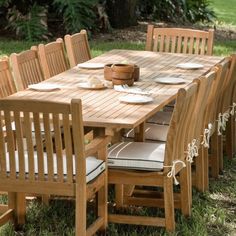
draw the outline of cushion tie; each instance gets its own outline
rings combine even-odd
[[[223,131],[227,130],[226,129],[226,123],[228,120],[230,116],[230,114],[228,111],[224,113],[223,114],[219,113],[218,118],[218,135],[222,135],[221,129]]]
[[[197,139],[193,139],[191,143],[188,144],[188,149],[186,153],[187,153],[187,157],[186,160],[191,163],[193,162],[193,158],[194,156],[198,156],[199,155],[198,152]]]
[[[175,171],[175,167],[177,163],[180,163],[184,166],[182,167],[186,167],[186,165],[184,161],[180,160],[175,160],[171,163],[173,163],[172,166],[162,166],[164,167],[168,167],[172,169],[167,173],[167,177],[169,178],[173,177],[174,179],[174,184],[177,185],[179,184],[178,180],[177,180]]]
[[[230,112],[231,115],[233,116],[235,114],[236,110],[235,107],[236,109],[236,103],[234,101],[232,106],[229,106],[232,108]]]
[[[212,125],[210,122],[208,125],[208,130],[207,127],[204,131],[203,137],[203,141],[201,143],[204,147],[209,148],[210,134],[211,136]]]

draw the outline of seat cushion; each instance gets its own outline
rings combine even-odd
[[[166,125],[162,125],[151,123],[146,123],[145,126],[145,138],[146,140],[161,141],[165,142],[166,141],[169,128],[170,127]],[[133,129],[129,131],[128,131],[125,136],[128,138],[134,138],[134,131]]]
[[[108,168],[120,168],[141,170],[158,171],[162,170],[163,168],[165,149],[165,144],[161,143],[153,143],[133,142],[123,142],[115,144],[108,149]]]
[[[170,121],[172,116],[172,112],[170,111],[162,111],[158,112],[149,119],[148,120],[147,122],[150,123],[152,123],[164,125],[169,125],[170,123]]]
[[[94,179],[104,171],[106,167],[105,162],[94,157],[91,156],[86,158],[86,184]],[[38,153],[34,152],[34,170],[35,174],[38,174],[38,169],[37,154]],[[19,171],[19,160],[18,153],[19,152],[15,151],[15,157],[16,173],[20,172]],[[65,179],[67,174],[66,157],[67,156],[63,155],[63,172]],[[48,154],[44,153],[44,174],[47,175],[48,173],[47,159],[47,155]],[[53,156],[54,175],[57,175],[57,157],[55,153]],[[28,156],[26,152],[25,155],[25,173],[27,174],[29,171],[28,160]],[[9,154],[7,151],[6,165],[6,169],[8,173],[10,171]],[[73,175],[75,176],[76,173],[75,168],[75,158],[73,155]]]

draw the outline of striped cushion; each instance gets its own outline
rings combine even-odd
[[[154,124],[152,123],[146,123],[145,126],[145,139],[147,140],[164,141],[164,142],[166,141],[169,128],[169,126],[165,125]],[[134,138],[134,130],[132,128],[125,136],[128,138]]]
[[[166,112],[160,111],[162,112],[158,112],[149,119],[148,120],[147,122],[150,123],[152,123],[164,125],[169,125],[170,123],[171,118],[172,116],[172,112],[170,111],[164,111]]]
[[[111,168],[121,168],[141,170],[158,171],[162,170],[163,168],[165,149],[165,144],[161,143],[153,143],[131,142],[122,142],[114,145],[109,148],[108,153],[108,166]]]
[[[96,158],[91,156],[86,158],[86,183],[88,183],[94,179],[104,171],[106,167],[105,162]],[[37,154],[38,153],[34,152],[34,170],[35,174],[38,174],[38,169]],[[67,174],[66,157],[67,156],[63,155],[63,172],[65,179]],[[16,174],[17,173],[19,172],[19,162],[18,153],[16,150],[15,155]],[[47,155],[48,154],[44,153],[44,174],[47,175],[48,173],[48,168],[46,160],[47,160]],[[57,175],[57,159],[56,154],[53,155],[54,169],[54,175]],[[26,152],[25,154],[25,173],[29,173],[28,160],[28,156]],[[6,169],[9,174],[10,168],[9,158],[9,154],[7,151],[6,165]],[[73,155],[73,175],[77,174],[76,173],[75,168],[75,159]]]

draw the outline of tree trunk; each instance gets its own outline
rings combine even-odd
[[[137,24],[137,19],[136,12],[137,0],[107,0],[106,3],[106,8],[110,23],[113,28],[123,28]]]

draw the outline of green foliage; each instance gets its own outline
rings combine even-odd
[[[53,4],[57,9],[59,13],[63,15],[63,21],[65,25],[66,31],[70,33],[74,33],[79,31],[83,28],[93,28],[95,23],[96,18],[96,14],[95,13],[94,8],[98,2],[98,0],[66,0],[68,1],[62,0],[53,0]]]
[[[161,20],[173,22],[181,23],[189,21],[194,23],[200,21],[212,21],[215,16],[213,11],[209,7],[209,0],[161,0],[163,1],[155,0],[140,0],[138,6],[139,11],[142,18],[148,18]]]
[[[16,32],[16,35],[29,41],[33,41],[41,39],[47,39],[47,9],[34,3],[29,9],[29,10],[25,15],[20,12],[15,6],[9,9],[8,16],[7,14],[8,23],[8,27]]]

